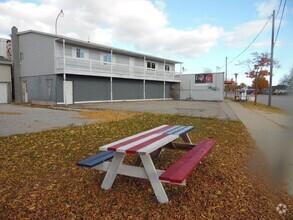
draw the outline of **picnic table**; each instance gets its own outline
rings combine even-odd
[[[161,203],[167,203],[169,200],[163,187],[162,182],[174,183],[182,185],[186,185],[186,178],[216,143],[214,140],[202,141],[196,145],[192,143],[187,133],[195,128],[193,126],[167,125],[163,125],[147,131],[122,139],[106,145],[99,148],[99,150],[104,152],[78,162],[77,165],[91,168],[107,172],[102,183],[101,187],[106,190],[111,188],[118,173],[119,174],[132,177],[148,179],[150,182],[158,201]],[[186,149],[189,151],[178,161],[166,170],[162,170],[156,169],[153,160],[153,156],[159,157],[163,147],[167,147],[175,149]],[[142,166],[128,165],[122,163],[127,154],[137,154],[141,161]],[[175,140],[181,137],[184,143],[176,143]],[[109,162],[110,158],[113,161]]]

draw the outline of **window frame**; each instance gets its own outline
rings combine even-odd
[[[157,63],[154,61],[147,61],[146,64],[146,68],[150,70],[156,70],[157,66]]]

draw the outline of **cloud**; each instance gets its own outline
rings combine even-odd
[[[152,1],[146,0],[109,0],[105,1],[85,0],[81,2],[69,0],[43,0],[38,3],[18,1],[10,1],[0,2],[0,35],[8,35],[12,26],[18,27],[20,31],[31,29],[52,33],[55,33],[55,20],[61,8],[64,10],[64,17],[58,18],[58,34],[72,37],[87,41],[89,38],[91,42],[110,45],[114,42],[123,45],[127,45],[131,44],[135,49],[158,55],[190,57],[198,57],[208,52],[217,42],[224,32],[222,28],[206,24],[196,27],[192,27],[187,30],[180,30],[173,27],[168,23],[168,18],[164,10],[167,4],[162,0],[156,0]]]
[[[258,20],[252,21],[239,25],[234,28],[233,32],[226,32],[225,34],[226,38],[227,46],[232,47],[245,47],[259,34],[261,30],[264,26],[266,24],[267,20],[263,19],[264,20]],[[270,25],[266,25],[266,26],[261,34],[263,36],[265,32],[270,30]],[[259,45],[265,45],[265,43],[261,42],[263,43],[259,43]],[[250,41],[248,43],[247,39],[248,40]]]
[[[278,9],[278,8],[280,1],[281,0],[269,0],[271,1],[266,1],[259,3],[254,4],[256,5],[256,10],[257,8],[258,15],[260,18],[264,18],[269,16],[272,15],[273,10]]]

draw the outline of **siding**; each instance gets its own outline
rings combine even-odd
[[[54,75],[48,75],[44,76],[23,77],[22,76],[21,81],[25,81],[27,82],[28,102],[36,101],[40,101],[55,102],[56,96],[56,92],[55,88],[56,82],[56,76]],[[51,89],[49,89],[48,80],[51,80]]]
[[[114,54],[115,58],[115,63],[129,65],[129,56],[122,55],[118,54]]]
[[[21,76],[29,76],[46,75],[54,73],[54,38],[49,36],[42,35],[33,33],[28,33],[26,34],[19,35],[19,52],[23,54],[23,60],[20,60],[20,64]]]
[[[1,65],[0,63],[0,82],[11,82],[11,66],[9,65]]]

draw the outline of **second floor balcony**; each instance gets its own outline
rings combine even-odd
[[[180,81],[180,73],[173,71],[166,71],[162,69],[152,69],[144,67],[123,64],[108,62],[82,59],[69,57],[60,57],[55,59],[55,73],[77,74],[82,75],[104,76],[109,77],[133,78],[136,79],[157,80],[168,81]]]

